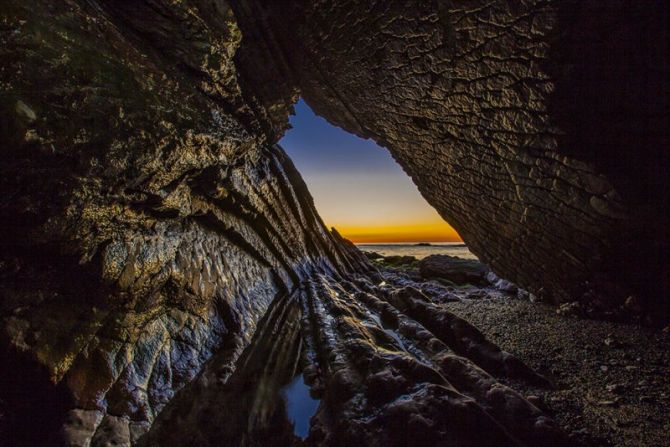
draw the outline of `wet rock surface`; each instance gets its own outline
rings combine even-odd
[[[293,295],[277,299],[260,325],[254,340],[240,358],[237,368],[229,379],[221,372],[229,372],[227,355],[215,356],[201,377],[174,399],[141,442],[145,445],[276,445],[278,438],[286,445],[429,445],[446,442],[450,445],[536,445],[540,440],[548,445],[567,445],[567,438],[547,415],[495,377],[503,377],[544,388],[552,385],[512,355],[497,348],[470,324],[441,308],[439,295],[429,288],[425,292],[390,274],[380,285],[363,276],[335,281],[321,274],[304,283]],[[306,382],[320,403],[304,441],[293,434],[285,414],[285,403],[277,398],[277,390],[296,374],[296,368],[301,368]],[[235,408],[234,414],[227,413],[226,408]]]
[[[1,404],[0,439],[11,445],[87,444],[100,445],[132,443],[144,433],[177,391],[199,374],[203,364],[228,341],[236,340],[244,348],[271,302],[315,272],[334,274],[369,270],[362,255],[322,225],[303,180],[281,148],[272,144],[275,139],[264,110],[243,88],[234,59],[242,37],[226,2],[212,4],[144,2],[10,1],[0,5],[2,149],[0,164],[2,250],[0,256],[0,398]],[[32,427],[32,420],[46,421],[39,431]]]
[[[498,288],[495,283],[486,287],[467,286],[463,287],[447,286],[431,281],[417,280],[411,272],[386,267],[381,274],[387,281],[419,288],[432,297],[444,309],[476,326],[487,339],[516,357],[552,383],[550,387],[534,385],[514,378],[499,376],[500,381],[514,389],[556,421],[574,445],[595,446],[666,446],[670,426],[664,416],[670,409],[670,382],[666,379],[670,371],[670,331],[641,329],[637,325],[592,320],[581,314],[560,312],[555,307],[530,300],[529,295]]]
[[[614,327],[603,337],[603,347],[573,357],[579,364],[550,359],[548,371],[538,360],[582,325],[564,327],[552,319],[578,315],[585,301],[635,314],[656,303],[662,316],[665,283],[656,280],[668,265],[667,218],[634,192],[646,184],[627,174],[613,185],[616,168],[595,163],[612,147],[598,137],[604,128],[623,129],[614,161],[641,154],[646,167],[648,147],[666,147],[668,126],[656,126],[666,90],[656,88],[652,97],[646,87],[659,85],[667,70],[649,71],[646,84],[604,91],[621,101],[621,114],[598,113],[589,94],[580,110],[595,110],[596,117],[582,126],[566,118],[560,99],[573,98],[575,79],[596,79],[611,68],[599,55],[593,76],[569,72],[571,51],[581,47],[568,38],[575,29],[604,30],[588,17],[621,19],[633,3],[618,1],[609,11],[597,2],[522,2],[516,9],[510,3],[467,1],[457,8],[447,3],[162,0],[104,2],[95,0],[5,0],[0,4],[0,442],[9,445],[576,445],[582,430],[607,437],[606,428],[592,429],[610,416],[622,419],[636,364],[625,361],[619,343],[624,339]],[[306,186],[282,149],[274,144],[286,128],[291,105],[301,92],[317,111],[344,128],[384,144],[412,177],[426,197],[468,240],[471,249],[500,273],[540,296],[571,303],[531,333],[532,320],[518,320],[508,340],[486,323],[483,307],[509,291],[422,281],[420,275],[377,271],[351,243],[323,226]],[[300,372],[319,404],[306,438],[300,440],[288,419],[280,391]],[[652,344],[633,415],[665,410],[655,392],[668,383],[650,376],[665,372],[664,345]],[[572,378],[565,403],[554,407],[545,396],[561,396],[553,366],[590,367],[617,380],[598,383],[585,371],[585,385]],[[657,36],[656,22],[644,8],[641,23],[649,25],[642,34],[636,25],[616,35]],[[572,401],[598,408],[581,423],[572,421]],[[658,186],[654,198],[664,201],[669,190],[651,169],[647,186]],[[617,41],[605,43],[602,52],[593,52],[595,37],[589,34],[583,49],[598,54],[611,55]],[[659,438],[659,425],[647,425],[649,446]],[[395,259],[397,268],[415,268],[415,260]],[[616,72],[613,88],[633,74]],[[627,97],[649,99],[643,111]],[[621,234],[646,234],[616,245]],[[633,52],[614,53],[624,63]],[[575,14],[561,23],[564,7]],[[636,429],[621,429],[629,441]],[[618,353],[601,362],[601,352]],[[556,407],[557,425],[547,414]]]
[[[298,444],[299,440],[288,420],[286,404],[282,399],[281,390],[301,371],[305,361],[301,330],[300,308],[294,295],[277,297],[261,321],[250,344],[242,353],[239,346],[228,346],[215,355],[198,378],[179,393],[155,422],[151,430],[138,441],[141,446],[181,446],[188,445],[201,446],[238,445],[261,446]]]

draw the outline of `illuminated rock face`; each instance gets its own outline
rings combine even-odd
[[[233,58],[241,38],[230,9],[223,6],[197,15],[184,4],[121,2],[106,11],[85,2],[12,2],[3,2],[2,58],[2,204],[2,376],[9,396],[2,413],[29,425],[30,413],[46,413],[45,420],[57,426],[61,412],[71,407],[98,412],[83,419],[81,437],[90,437],[97,427],[118,424],[103,414],[128,417],[134,422],[122,429],[132,434],[153,419],[178,388],[191,380],[221,343],[236,343],[241,350],[253,336],[255,325],[275,297],[285,293],[316,272],[333,275],[368,269],[359,255],[323,226],[301,177],[276,141],[260,106],[254,111],[242,94]],[[60,383],[62,394],[32,392],[49,387],[49,381]],[[41,433],[26,426],[12,431],[17,435],[37,436]],[[25,369],[17,367],[25,356]]]
[[[262,33],[282,54],[302,94],[313,109],[333,123],[386,146],[418,186],[424,197],[457,229],[472,250],[495,271],[544,297],[558,302],[580,300],[605,307],[618,307],[629,294],[640,294],[656,308],[665,307],[668,270],[668,125],[668,41],[661,13],[669,8],[662,2],[645,3],[584,1],[547,1],[493,2],[473,0],[455,2],[297,1],[277,8],[278,2],[256,0],[246,11],[244,26]]]
[[[290,107],[301,93],[317,112],[353,133],[373,138],[388,148],[434,206],[459,230],[473,251],[502,276],[558,301],[580,298],[614,308],[630,292],[655,292],[667,263],[666,200],[667,126],[661,126],[668,89],[655,89],[667,71],[667,41],[653,47],[659,10],[641,10],[637,26],[618,19],[632,12],[616,2],[519,2],[514,10],[481,2],[354,2],[236,2],[193,0],[87,1],[6,0],[0,7],[0,138],[1,317],[2,385],[0,436],[15,436],[14,444],[40,445],[62,428],[70,445],[136,442],[181,388],[195,378],[214,354],[224,370],[215,380],[227,381],[273,300],[290,296],[299,303],[304,343],[310,344],[309,383],[349,423],[332,427],[324,409],[317,413],[315,443],[368,442],[399,438],[385,429],[387,417],[433,444],[446,432],[457,446],[474,440],[444,415],[476,425],[497,445],[536,444],[537,439],[563,440],[549,419],[492,376],[540,380],[519,361],[487,342],[477,330],[433,305],[433,299],[402,284],[382,285],[360,253],[336,233],[325,230],[301,177],[276,142],[287,126]],[[649,53],[615,52],[629,35],[637,35]],[[148,439],[162,440],[171,426],[168,412]],[[623,30],[620,39],[595,41],[608,28]],[[33,421],[43,416],[44,430],[34,430]],[[631,246],[621,235],[640,235]],[[629,82],[645,72],[646,82]],[[297,335],[281,328],[287,340]],[[661,65],[649,71],[650,59]]]

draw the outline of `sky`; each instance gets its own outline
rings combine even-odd
[[[292,127],[279,143],[289,155],[302,175],[314,199],[317,210],[328,227],[334,227],[345,237],[357,243],[414,242],[453,242],[461,240],[455,230],[445,222],[420,194],[410,178],[393,159],[387,150],[378,146],[371,140],[364,140],[330,124],[324,119],[315,115],[304,101],[300,100],[295,107],[296,114],[290,120]]]

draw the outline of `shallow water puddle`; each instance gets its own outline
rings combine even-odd
[[[298,374],[293,381],[282,390],[282,394],[286,402],[287,412],[289,420],[294,424],[294,433],[301,438],[305,439],[309,432],[311,418],[317,411],[319,404],[319,400],[313,398],[310,394],[310,389],[304,381],[303,374]]]
[[[301,333],[301,311],[296,301],[289,296],[283,296],[275,299],[258,325],[251,341],[237,361],[237,367],[224,385],[211,379],[201,383],[181,399],[172,400],[170,412],[164,411],[164,418],[169,417],[157,425],[159,433],[152,434],[158,441],[154,445],[268,446],[288,447],[302,445],[304,439],[308,437],[311,419],[318,407],[319,401],[312,398],[302,376],[302,369],[306,361]],[[223,365],[215,359],[207,368],[213,378]],[[192,440],[201,438],[207,441],[194,444]],[[179,432],[181,439],[175,440],[170,437]]]

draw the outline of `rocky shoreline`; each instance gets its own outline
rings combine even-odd
[[[263,445],[266,422],[282,421],[282,407],[263,408],[267,389],[293,379],[298,369],[320,404],[304,443],[285,425],[286,443],[271,437],[269,445],[516,447],[574,446],[581,430],[607,443],[659,445],[666,411],[668,344],[648,329],[579,319],[583,315],[644,324],[670,319],[670,204],[668,100],[667,2],[538,1],[398,2],[366,1],[44,0],[3,0],[0,5],[0,364],[0,446],[194,445]],[[329,122],[386,148],[425,198],[491,270],[534,294],[530,295],[468,264],[468,275],[444,277],[444,265],[427,266],[398,258],[395,266],[373,265],[350,243],[326,227],[296,166],[279,145],[298,97]],[[563,307],[531,306],[518,296]]]
[[[489,281],[486,285],[458,284],[444,278],[426,278],[422,273],[426,264],[434,263],[435,259],[426,261],[408,257],[386,257],[366,253],[380,270],[384,280],[390,283],[410,284],[422,290],[443,291],[440,306],[473,324],[490,340],[502,349],[513,354],[552,382],[552,388],[539,388],[517,380],[500,380],[525,395],[526,399],[552,416],[575,445],[606,447],[666,447],[670,423],[665,416],[670,413],[670,335],[669,329],[642,329],[634,324],[590,319],[576,307],[551,305],[539,302],[538,298],[493,275],[488,275]]]

